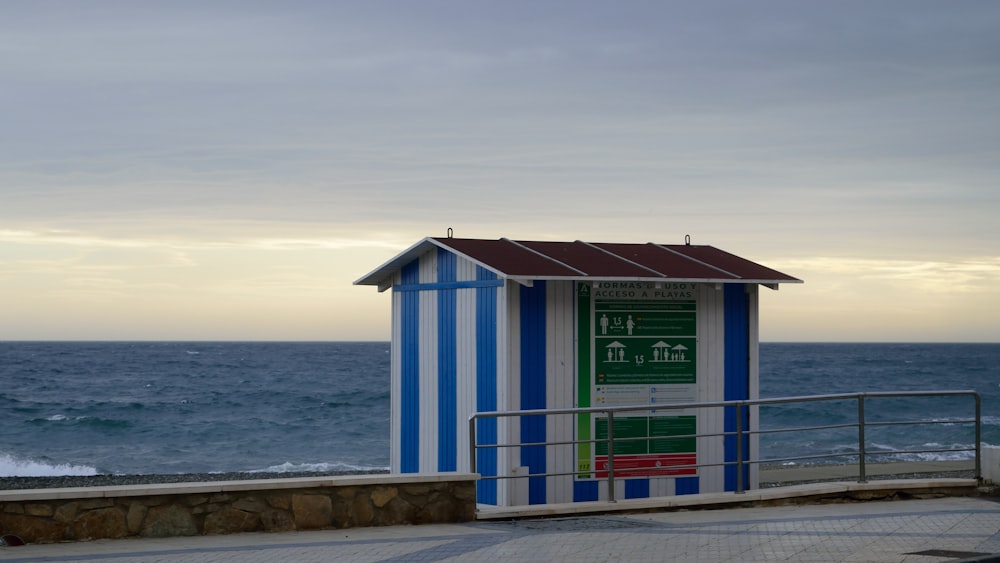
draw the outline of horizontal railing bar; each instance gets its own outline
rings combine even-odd
[[[596,444],[607,444],[610,440],[606,438],[596,438],[589,440],[579,440],[552,442],[541,442],[502,444],[476,444],[477,449],[493,449],[527,447],[541,447],[563,445]],[[635,441],[673,440],[703,437],[735,436],[737,432],[728,432],[712,434],[698,434],[667,436],[654,436],[623,438],[616,438],[615,443]],[[975,446],[964,448],[934,449],[920,450],[897,450],[873,452],[868,452],[868,457],[883,454],[910,453],[937,453],[975,451]],[[837,457],[851,455],[859,455],[859,451],[852,452],[783,458],[773,458],[757,461],[761,463],[768,461],[779,461],[825,457]],[[816,429],[840,428],[846,425],[795,428],[791,430],[798,431]],[[744,434],[763,434],[781,432],[785,430],[746,432]],[[704,466],[735,464],[737,462],[728,462],[717,464],[708,464]],[[845,426],[857,427],[857,423]],[[755,463],[751,460],[747,460],[743,463]]]
[[[569,442],[533,442],[522,444],[477,444],[475,448],[482,449],[517,448],[556,446],[568,446],[580,444],[606,444],[609,440],[602,438],[591,440],[576,440]],[[867,457],[883,455],[935,453],[964,452],[971,452],[976,451],[975,445],[967,448],[951,448],[927,450],[899,450],[867,452]],[[774,461],[791,461],[799,459],[812,459],[826,457],[837,457],[857,455],[862,452],[856,451],[838,453],[791,457],[779,457],[757,460],[746,460],[742,463],[764,463]],[[615,443],[641,440],[674,440],[699,436],[697,433],[689,436],[672,436],[616,439]],[[735,460],[730,462],[693,465],[672,465],[669,467],[712,467],[724,465],[736,465]],[[646,467],[647,468],[617,469],[614,472],[654,469]],[[573,476],[580,471],[572,471]]]
[[[688,469],[696,469],[710,467],[737,466],[737,461],[728,462],[688,465],[665,466],[659,467],[615,469],[615,476],[625,478],[639,478],[648,476],[628,477],[627,473],[642,471],[653,473],[667,473],[672,471]],[[550,473],[533,473],[521,475],[487,476],[480,476],[480,480],[494,480],[523,479],[539,477],[577,476],[586,475],[592,475],[596,473],[606,473],[606,471],[592,470],[588,472],[577,471]],[[779,458],[764,460],[748,460],[742,463],[747,464],[766,464],[776,461],[789,461],[803,459],[818,459],[828,457],[838,457],[847,456],[853,454],[828,454],[820,456],[804,456],[792,458]],[[966,460],[954,460],[958,462],[966,461],[971,464],[975,460],[970,459]],[[829,467],[839,467],[841,464],[830,464]],[[601,480],[605,478],[589,477],[594,480]],[[820,465],[815,468],[821,470],[824,466]],[[920,452],[898,452],[902,453],[922,453]],[[659,475],[647,475],[652,478]]]
[[[846,428],[855,428],[859,425],[858,421],[853,423],[845,423],[826,425],[822,425],[802,427],[796,427],[776,429],[770,429],[743,432],[746,434],[769,434],[787,432],[797,432],[815,430]]]
[[[801,456],[797,456],[777,458],[771,458],[753,461],[744,461],[744,463],[751,463],[766,464],[781,461],[794,461],[812,459],[817,459],[858,456],[861,451],[853,451],[851,452],[844,452],[825,454],[816,454]]]
[[[940,449],[903,450],[889,450],[873,452],[868,451],[868,457],[870,458],[876,456],[889,456],[901,454],[924,453],[949,453],[975,451],[975,447],[969,447],[968,448]],[[963,460],[954,460],[958,462]]]
[[[549,442],[504,443],[488,444],[477,444],[477,448],[491,448],[489,449],[520,447],[536,447],[566,445],[591,444],[608,444],[611,440],[607,438],[595,438],[588,440],[576,440]],[[685,439],[709,436],[716,436],[735,435],[735,433],[722,433],[718,434],[702,435],[697,434],[666,436],[653,436],[617,438],[613,439],[615,443],[635,441],[665,440],[678,439]]]
[[[629,412],[733,407],[738,406],[753,406],[801,402],[811,402],[837,400],[850,400],[862,398],[885,398],[898,397],[978,395],[975,390],[951,390],[947,391],[923,391],[877,392],[835,394],[729,401],[700,402],[646,405],[635,405],[611,407],[597,407],[554,409],[536,409],[480,412],[472,414],[469,419],[491,418],[517,416],[523,417],[615,412]]]
[[[665,472],[682,469],[695,469],[705,467],[734,466],[738,463],[736,461],[728,462],[685,465],[677,465],[647,468],[637,468],[615,469],[614,474],[618,476],[624,473],[640,471],[661,472]],[[487,476],[481,475],[478,479],[483,480],[520,479],[535,477],[572,476],[591,475],[597,473],[607,473],[607,470],[592,470],[588,471],[580,471],[549,473],[533,473],[520,475]]]
[[[667,472],[686,469],[695,469],[707,467],[734,466],[738,464],[734,461],[729,462],[663,466],[659,467],[614,469],[617,477],[632,472],[644,471],[651,472]],[[519,479],[537,477],[573,476],[588,475],[596,473],[606,473],[606,470],[592,470],[590,471],[578,471],[547,473],[533,473],[521,475],[487,476],[480,476],[481,480]],[[763,460],[746,460],[743,464],[767,464],[779,461],[789,461],[809,459],[819,459],[823,458],[856,456],[859,452],[849,453],[829,454],[793,457],[785,458],[771,458]],[[936,450],[928,450],[926,451],[902,451],[890,453],[928,453]],[[973,462],[974,460],[955,460]],[[831,464],[831,467],[839,466]]]
[[[709,467],[722,467],[739,465],[735,460],[730,462],[708,463],[663,466],[659,467],[615,468],[615,475],[641,471],[656,472],[666,472],[684,469],[695,469]],[[590,475],[596,473],[606,473],[606,470],[592,470],[588,471],[576,471],[552,473],[533,473],[521,475],[489,476],[481,476],[480,479],[485,480],[517,479],[522,478],[538,477]],[[762,464],[777,461],[788,461],[802,459],[816,459],[828,457],[844,457],[858,454],[854,453],[829,454],[788,458],[775,458],[764,460],[744,461],[745,464]]]
[[[596,438],[588,440],[576,440],[549,442],[539,442],[504,444],[477,444],[477,447],[484,448],[529,447],[564,445],[575,445],[587,443],[609,443],[608,438]],[[744,435],[754,435],[771,434],[787,432],[802,432],[806,431],[845,428],[857,428],[858,422],[827,425],[823,425],[749,431],[743,431]],[[615,438],[615,442],[659,440],[669,440],[714,437],[725,437],[738,435],[735,431],[717,433],[676,435],[666,436],[650,436]],[[920,424],[917,422],[905,422],[871,423],[866,422],[866,426]]]
[[[816,426],[765,429],[745,432],[747,434],[755,435],[768,434],[787,432],[797,432],[815,430],[846,428],[857,428],[858,422]],[[917,425],[944,424],[973,424],[977,421],[973,419],[964,420],[934,421],[926,421],[922,420],[904,421],[865,422],[865,426],[869,427],[878,426]]]
[[[477,444],[476,447],[480,449],[496,449],[530,447],[563,446],[583,444],[607,444],[611,440],[604,438],[596,438],[589,440],[581,440],[549,442],[514,443],[492,444]],[[617,443],[635,441],[667,440],[686,439],[710,436],[718,436],[735,435],[735,433],[729,433],[727,434],[722,434],[700,435],[696,434],[690,435],[642,437],[622,438],[615,438],[614,442]]]
[[[548,446],[590,444],[606,444],[611,441],[606,438],[597,438],[589,440],[578,440],[551,442],[540,442],[501,444],[476,444],[478,449],[494,449],[528,447],[544,447]],[[624,438],[615,438],[615,443],[635,441],[673,440],[704,437],[735,436],[737,432],[725,432],[709,434],[696,434],[665,436],[651,436]],[[840,428],[847,427],[858,427],[857,423],[852,424],[833,425],[771,430],[751,431],[743,432],[747,435]],[[880,454],[911,453],[933,453],[975,451],[975,446],[966,448],[923,450],[897,450],[868,453],[869,457]],[[836,457],[850,455],[857,455],[861,452],[853,452],[784,458],[774,458],[767,460],[759,460],[759,462],[772,461],[779,461],[825,457]],[[718,464],[709,464],[704,466],[736,464],[736,461]],[[898,425],[915,423],[881,423]],[[878,424],[866,422],[866,426],[872,426]],[[747,459],[744,463],[755,463]]]
[[[586,475],[591,475],[595,473],[606,473],[606,471],[599,471],[581,472],[576,471],[572,472],[544,473],[535,473],[519,475],[489,476],[480,475],[479,479],[484,481],[493,480],[522,479],[541,477],[575,476]],[[616,478],[622,476],[622,473],[630,470],[623,470],[615,469]],[[589,479],[598,480],[604,480],[605,478],[588,477]],[[672,469],[673,468],[657,468],[664,471]],[[656,470],[656,468],[651,468],[648,470]],[[633,469],[629,471],[634,471],[638,469]]]
[[[883,426],[906,425],[922,425],[945,424],[954,424],[958,425],[965,424],[973,424],[976,422],[973,418],[968,420],[951,420],[947,421],[929,420],[897,421],[866,422],[866,426]]]

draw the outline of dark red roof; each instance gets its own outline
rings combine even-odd
[[[427,238],[355,283],[366,285],[378,285],[407,263],[430,250],[432,246],[448,249],[495,272],[502,277],[522,279],[628,280],[759,283],[764,284],[797,283],[801,280],[710,246],[685,244],[681,245],[612,243],[517,241],[506,239],[492,240],[445,238]]]

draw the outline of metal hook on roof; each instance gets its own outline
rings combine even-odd
[[[447,238],[451,239],[452,237],[453,239],[453,228],[449,227],[447,230]]]
[[[691,243],[691,238],[690,234],[686,234],[688,235],[685,235],[685,245],[690,245]]]

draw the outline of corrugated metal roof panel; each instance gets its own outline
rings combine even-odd
[[[613,253],[607,252],[598,247],[578,241],[573,243],[559,242],[548,242],[524,241],[521,244],[569,266],[588,277],[645,277],[654,276],[658,274],[621,258]]]
[[[434,241],[457,252],[485,265],[501,274],[513,277],[524,276],[551,277],[579,276],[580,273],[565,265],[530,250],[530,249],[506,239],[490,240],[443,238],[435,238]]]
[[[502,277],[519,279],[640,280],[660,281],[681,280],[691,282],[734,282],[771,284],[786,283],[802,283],[799,279],[710,246],[685,244],[681,245],[610,243],[524,241],[441,238],[427,238],[356,282],[363,285],[380,285],[404,264],[435,247],[444,247],[495,272]]]
[[[650,243],[642,244],[612,243],[594,243],[598,246],[616,254],[632,260],[660,273],[665,277],[681,279],[736,279],[735,276],[729,275],[718,269],[689,259],[677,252],[671,250],[675,245],[658,245]]]
[[[784,281],[788,282],[795,281],[802,281],[774,270],[711,246],[681,245],[676,245],[674,249],[687,256],[730,272],[746,280],[763,280],[777,282]]]

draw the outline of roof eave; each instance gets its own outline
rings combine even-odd
[[[802,280],[790,276],[777,278],[741,278],[711,264],[706,264],[724,275],[720,277],[671,277],[666,275],[628,276],[589,275],[585,273],[566,275],[521,275],[502,271],[450,245],[444,240],[439,240],[433,237],[426,237],[359,279],[353,285],[370,285],[377,286],[380,292],[392,287],[395,274],[408,264],[435,248],[443,249],[483,268],[493,273],[500,279],[509,279],[528,286],[535,281],[546,281],[636,282],[661,283],[760,284],[775,290],[781,283],[803,283]],[[674,250],[666,248],[666,250],[690,259]]]
[[[425,248],[429,245],[439,246],[431,237],[426,237],[395,256],[391,259],[360,278],[353,282],[353,285],[370,285],[379,286],[381,292],[382,282],[414,259],[426,252]]]
[[[685,278],[663,277],[624,277],[602,276],[536,276],[511,274],[505,277],[514,281],[578,281],[601,282],[632,282],[673,283],[707,283],[711,284],[719,283],[756,284],[764,285],[769,287],[784,283],[804,283],[803,280],[794,278],[790,279],[750,279],[728,278]]]
[[[426,237],[362,277],[353,282],[353,285],[370,285],[378,287],[379,293],[391,287],[391,283],[386,283],[396,272],[401,270],[405,265],[420,257],[432,248],[442,248],[479,266],[495,274],[502,279],[507,279],[508,275],[470,256],[440,242],[433,237]]]

